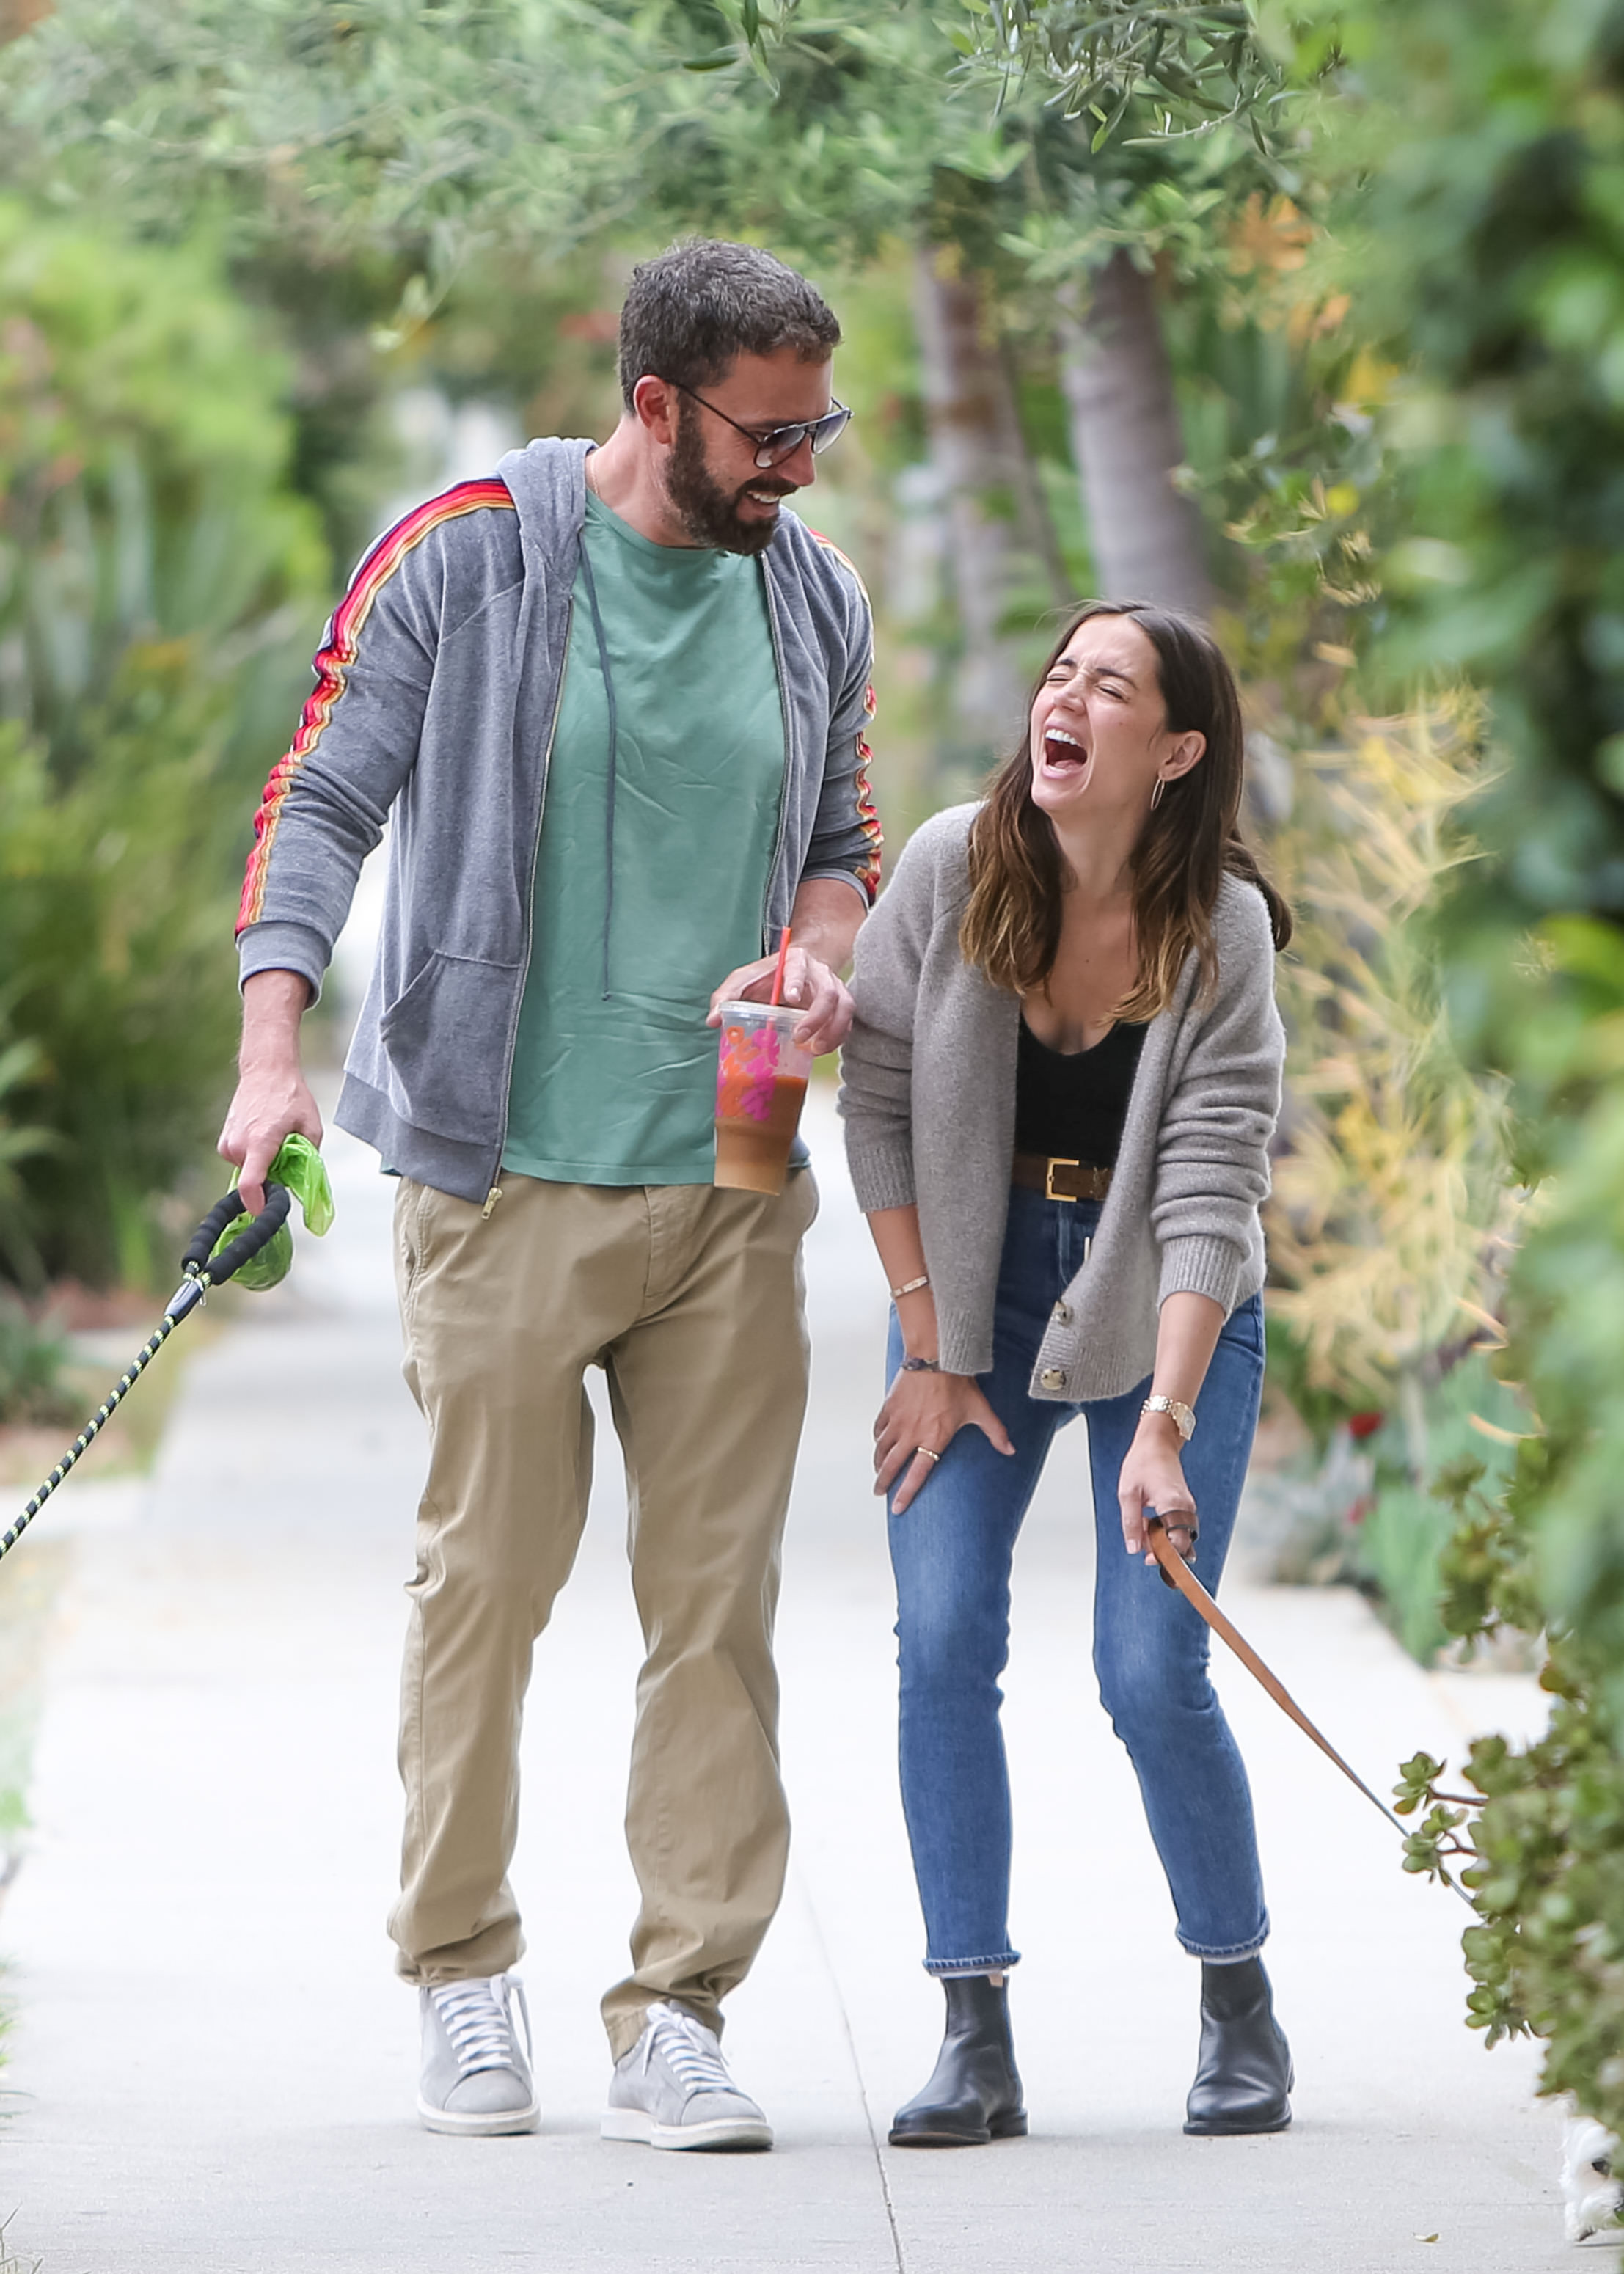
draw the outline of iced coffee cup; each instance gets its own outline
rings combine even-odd
[[[717,1103],[715,1186],[773,1194],[782,1193],[813,1056],[794,1043],[793,1034],[804,1013],[791,1007],[734,1000],[721,1005]]]

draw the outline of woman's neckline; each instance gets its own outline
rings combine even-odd
[[[1026,1018],[1023,1005],[1020,1014],[1021,1029],[1036,1047],[1052,1057],[1073,1061],[1091,1056],[1101,1050],[1127,1026],[1135,1026],[1139,1022],[1126,1022],[1116,1019],[1096,1042],[1076,1050],[1068,1050],[1046,1043],[1032,1029]]]

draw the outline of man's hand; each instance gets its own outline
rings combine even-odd
[[[854,1013],[851,995],[836,973],[809,952],[793,944],[786,958],[782,1003],[803,1013],[795,1030],[796,1043],[819,1056],[838,1049],[848,1035]],[[778,958],[768,956],[732,971],[712,995],[707,1023],[713,1028],[720,1025],[720,1005],[728,1000],[769,1001]]]
[[[865,899],[844,881],[824,877],[801,882],[791,911],[791,945],[786,956],[782,1002],[803,1013],[794,1032],[797,1043],[817,1056],[838,1050],[849,1032],[853,1018],[853,999],[837,973],[850,962],[853,944],[868,909]],[[707,1024],[719,1027],[721,1004],[726,1000],[769,1001],[777,958],[769,955],[732,971],[712,995]]]
[[[244,1026],[238,1082],[217,1147],[218,1153],[239,1170],[237,1183],[245,1209],[257,1216],[264,1206],[264,1179],[285,1137],[297,1131],[319,1147],[324,1133],[315,1101],[303,1077],[299,1048],[299,1021],[311,997],[304,977],[284,970],[257,973],[244,988]]]

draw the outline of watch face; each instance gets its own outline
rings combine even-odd
[[[1184,1442],[1187,1443],[1193,1434],[1196,1420],[1192,1411],[1180,1401],[1161,1395],[1147,1398],[1143,1410],[1164,1413],[1173,1419]]]

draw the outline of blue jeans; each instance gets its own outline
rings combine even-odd
[[[944,1977],[1010,1966],[1017,1958],[1006,1924],[1012,1824],[998,1683],[1008,1656],[1011,1569],[1015,1544],[1055,1432],[1080,1411],[1086,1413],[1097,1540],[1094,1661],[1102,1702],[1130,1755],[1176,1909],[1178,1940],[1205,1959],[1236,1960],[1258,1951],[1268,1932],[1247,1775],[1207,1675],[1209,1630],[1156,1568],[1124,1553],[1116,1495],[1120,1469],[1137,1427],[1148,1379],[1122,1397],[1081,1404],[1031,1398],[1026,1387],[1051,1308],[1080,1266],[1100,1214],[1098,1203],[1052,1201],[1019,1188],[1012,1192],[996,1298],[993,1369],[980,1383],[1017,1448],[1013,1458],[996,1452],[975,1427],[962,1429],[905,1514],[889,1518],[890,1547],[898,1596],[901,1790],[927,1931],[927,1970]],[[1222,1571],[1254,1434],[1263,1374],[1262,1310],[1254,1296],[1226,1321],[1195,1409],[1199,1425],[1183,1460],[1200,1523],[1197,1570],[1214,1592]],[[903,1352],[893,1313],[887,1372],[892,1379]]]

